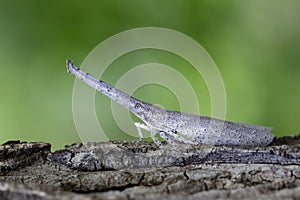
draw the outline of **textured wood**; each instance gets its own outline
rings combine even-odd
[[[78,144],[74,144],[56,152],[50,153],[50,145],[42,143],[29,143],[11,142],[0,146],[0,164],[1,168],[0,185],[0,199],[116,199],[214,199],[218,198],[227,199],[255,199],[259,198],[272,199],[300,199],[300,156],[299,152],[300,144],[300,135],[275,139],[272,144],[266,147],[250,148],[245,148],[201,145],[197,146],[178,145],[177,147],[169,146],[159,149],[151,142],[138,142],[138,143],[122,141]]]
[[[22,143],[19,141],[9,141],[0,146],[0,174],[4,174],[9,171],[13,170],[19,167],[23,167],[32,163],[41,158],[46,158],[50,150],[51,145],[46,143],[28,143],[24,142]]]

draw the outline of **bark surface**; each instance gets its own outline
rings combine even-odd
[[[201,145],[196,146],[179,144],[175,146],[166,145],[159,149],[151,142],[132,142],[124,141],[79,143],[68,146],[55,152],[50,151],[51,145],[46,143],[29,143],[17,141],[10,141],[0,146],[0,199],[30,200],[81,199],[206,199],[300,199],[300,135],[276,139],[267,147],[248,148]]]

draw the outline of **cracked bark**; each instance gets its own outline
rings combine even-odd
[[[182,145],[178,144],[176,148],[169,146],[159,149],[152,142],[140,142],[136,143],[125,141],[80,143],[71,145],[55,152],[50,152],[50,144],[42,143],[22,143],[18,141],[12,141],[0,146],[0,199],[84,199],[152,199],[156,198],[167,199],[214,199],[218,198],[227,199],[255,199],[259,198],[278,199],[300,199],[300,170],[299,166],[300,156],[300,135],[297,136],[275,139],[272,144],[266,147],[248,148],[200,145],[196,146]]]

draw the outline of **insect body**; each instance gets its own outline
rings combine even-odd
[[[154,142],[159,146],[161,146],[161,144],[155,136],[158,134],[169,143],[174,143],[175,141],[192,144],[197,144],[202,143],[214,145],[239,146],[265,146],[272,142],[273,136],[271,133],[272,128],[261,126],[225,121],[213,118],[174,111],[166,110],[161,108],[137,99],[117,89],[101,80],[98,80],[92,76],[76,67],[70,60],[67,60],[67,71],[83,81],[100,92],[118,103],[128,109],[144,122],[144,124],[136,122],[135,125],[138,131],[140,140],[143,138],[141,129],[149,131]]]

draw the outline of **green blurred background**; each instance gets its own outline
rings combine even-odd
[[[299,117],[300,113],[300,65],[300,0],[254,0],[250,1],[234,0],[221,1],[213,0],[159,0],[124,0],[86,1],[42,1],[38,0],[16,1],[0,0],[0,142],[16,139],[28,141],[43,141],[52,143],[54,149],[60,148],[67,144],[80,141],[75,128],[72,113],[72,94],[74,78],[65,72],[65,58],[70,58],[79,65],[91,50],[102,41],[113,35],[126,30],[139,27],[163,27],[179,31],[193,38],[205,48],[217,65],[222,75],[226,89],[227,99],[227,120],[264,125],[274,127],[273,133],[277,136],[292,135],[300,131]],[[114,62],[103,78],[108,82],[114,84],[122,71],[127,70],[139,63],[159,62],[171,65],[185,65],[184,61],[165,52],[147,50],[123,56]],[[136,96],[152,103],[159,103],[170,109],[177,109],[178,103],[175,97],[164,88],[148,85],[136,91]],[[199,90],[198,96],[201,100],[201,114],[210,115],[210,105],[209,96],[201,79],[192,81]],[[113,133],[110,139],[127,139],[127,135],[121,132],[108,116],[104,129]],[[111,103],[107,98],[97,94],[97,108],[104,108],[96,111],[100,115],[109,116],[103,105]],[[184,72],[195,79],[192,68]],[[116,66],[128,66],[121,69]]]

